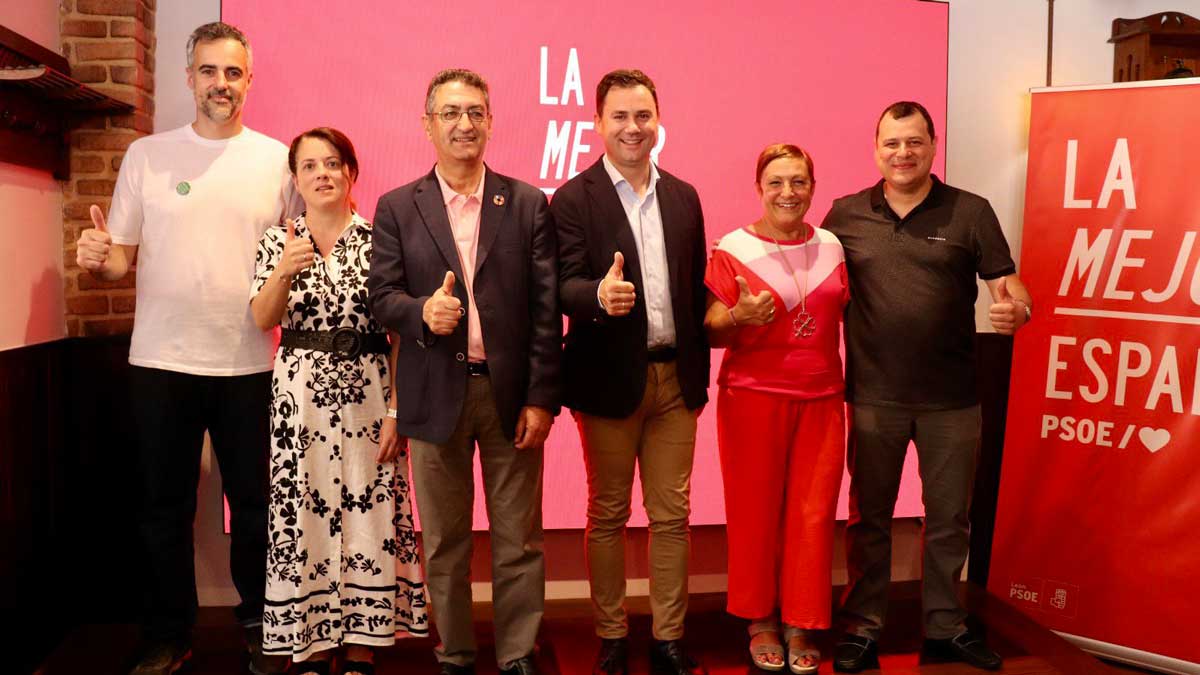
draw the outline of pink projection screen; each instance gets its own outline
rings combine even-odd
[[[307,128],[329,124],[349,134],[358,152],[362,172],[354,194],[364,216],[371,219],[379,195],[429,172],[436,158],[420,122],[428,80],[440,69],[457,66],[477,70],[489,81],[495,128],[485,156],[490,168],[536,185],[548,193],[601,157],[604,145],[592,129],[596,80],[612,68],[640,67],[657,82],[662,128],[657,163],[696,186],[702,199],[709,241],[756,219],[761,211],[754,188],[754,164],[759,151],[770,142],[794,142],[813,154],[818,182],[809,222],[819,224],[833,199],[878,181],[872,153],[874,126],[882,108],[899,99],[919,100],[929,108],[939,131],[945,129],[948,9],[944,3],[913,0],[845,0],[838,2],[690,2],[613,5],[535,0],[500,4],[467,0],[449,4],[376,1],[333,4],[309,0],[223,0],[222,19],[243,29],[253,42],[254,74],[245,116],[248,126],[286,142]],[[556,421],[546,447],[544,517],[546,528],[577,528],[585,526],[586,484],[577,429],[566,411]],[[713,405],[700,418],[692,492],[693,524],[723,524],[724,514]],[[922,514],[914,457],[910,454],[896,516]],[[645,525],[640,494],[635,493],[632,525]],[[485,525],[482,495],[476,495],[476,527]],[[846,518],[846,478],[838,517]],[[944,160],[940,154],[934,172],[944,176]],[[723,355],[713,352],[714,379]]]

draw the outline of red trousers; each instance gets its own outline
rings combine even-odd
[[[841,394],[817,399],[802,400],[737,388],[720,388],[717,406],[718,438],[727,513],[728,555],[728,612],[737,616],[754,619],[773,615],[777,608],[785,624],[808,629],[829,628],[831,616],[831,564],[836,507],[845,461],[845,405]]]

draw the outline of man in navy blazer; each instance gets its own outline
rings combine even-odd
[[[587,555],[594,616],[601,647],[593,672],[599,675],[622,675],[627,672],[627,625],[625,609],[624,529],[629,516],[634,467],[639,467],[649,522],[650,604],[653,613],[651,667],[659,675],[686,675],[703,671],[685,652],[681,642],[687,605],[687,584],[689,495],[697,416],[707,400],[710,357],[704,328],[706,244],[702,212],[697,193],[691,186],[655,166],[650,156],[658,137],[658,99],[652,80],[639,70],[617,70],[603,77],[596,90],[596,129],[605,142],[605,157],[557,191],[551,204],[558,232],[561,303],[570,320],[564,358],[565,402],[574,412],[583,444],[589,483]]]
[[[562,322],[558,307],[555,231],[546,198],[537,188],[488,170],[482,159],[492,124],[487,83],[475,72],[455,69],[439,72],[429,85],[423,122],[437,153],[437,164],[428,175],[382,196],[376,209],[368,290],[371,310],[380,322],[401,336],[396,374],[398,406],[394,412],[399,433],[410,438],[415,489],[422,528],[427,582],[441,644],[435,650],[443,675],[472,673],[475,657],[469,571],[472,545],[473,457],[478,444],[491,535],[497,660],[502,672],[523,675],[537,671],[532,655],[544,605],[544,569],[541,513],[543,444],[559,407]]]

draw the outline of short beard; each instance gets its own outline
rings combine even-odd
[[[208,97],[205,98],[201,104],[201,110],[205,117],[214,122],[222,123],[227,122],[235,115],[239,108],[238,102],[231,97],[228,108],[220,108]]]

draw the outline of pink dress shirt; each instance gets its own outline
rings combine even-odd
[[[455,281],[465,285],[469,303],[467,314],[468,324],[468,361],[479,362],[486,360],[479,316],[473,293],[473,284],[478,244],[482,197],[484,181],[483,175],[478,185],[472,193],[466,195],[456,192],[444,179],[435,167],[435,173],[439,183],[464,277]]]

